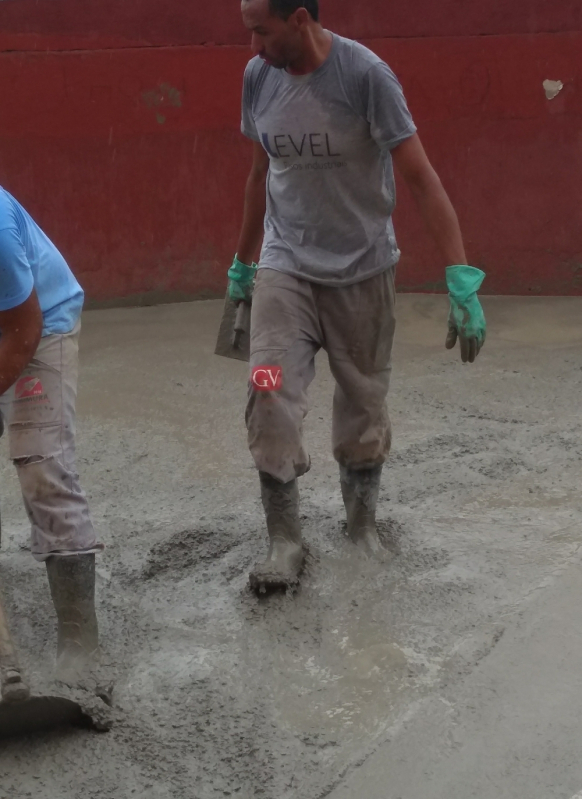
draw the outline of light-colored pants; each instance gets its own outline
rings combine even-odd
[[[384,463],[391,447],[391,429],[386,403],[391,371],[391,356],[395,327],[395,293],[393,268],[368,280],[342,288],[325,287],[262,267],[257,274],[252,306],[249,398],[246,415],[250,449],[258,469],[285,483],[305,473],[310,468],[310,459],[303,441],[303,421],[308,411],[307,390],[315,375],[314,359],[319,349],[325,349],[336,384],[333,406],[332,440],[334,456],[341,465],[353,468],[369,468]]]
[[[97,542],[86,497],[80,486],[75,467],[75,434],[80,322],[72,332],[64,335],[52,335],[42,338],[34,357],[12,388],[0,398],[0,407],[8,425],[10,456],[16,466],[26,510],[32,526],[31,537],[31,550],[36,559],[42,561],[53,555],[63,556],[98,552],[104,547]]]

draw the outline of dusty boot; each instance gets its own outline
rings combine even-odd
[[[297,587],[305,560],[299,516],[299,492],[296,480],[283,484],[265,473],[260,472],[262,502],[265,510],[270,544],[267,560],[256,565],[250,575],[251,588],[262,592],[269,589]]]
[[[80,685],[90,676],[98,657],[98,628],[95,610],[95,554],[73,556],[51,557],[46,561],[47,571],[51,593],[58,621],[57,662],[56,679],[71,685]]]
[[[355,470],[341,466],[340,474],[342,494],[347,514],[347,529],[350,539],[363,551],[369,555],[377,554],[381,548],[376,526],[376,511],[382,470],[382,466],[364,470]]]

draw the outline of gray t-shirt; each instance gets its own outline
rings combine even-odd
[[[416,130],[398,80],[388,66],[366,47],[334,34],[332,50],[327,60],[313,73],[297,77],[269,66],[258,57],[249,62],[244,77],[242,132],[250,138],[262,143],[270,158],[264,240],[259,266],[272,268],[314,282],[331,286],[349,285],[371,277],[393,266],[400,258],[391,218],[395,205],[395,182],[390,151],[414,134]]]

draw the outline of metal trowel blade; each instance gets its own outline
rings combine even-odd
[[[90,728],[92,724],[91,719],[76,702],[58,696],[32,697],[22,702],[0,702],[0,739],[14,737],[57,728],[70,725]]]
[[[235,325],[237,318],[237,305],[226,295],[223,314],[220,326],[215,350],[215,354],[220,356],[247,362],[250,360],[250,330],[246,330],[237,336],[237,346],[235,346]]]

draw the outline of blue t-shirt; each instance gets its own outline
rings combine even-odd
[[[68,333],[74,328],[80,316],[84,299],[84,293],[60,252],[21,205],[6,191],[0,187],[0,312],[13,309],[27,300],[35,288],[43,316],[43,336]]]

